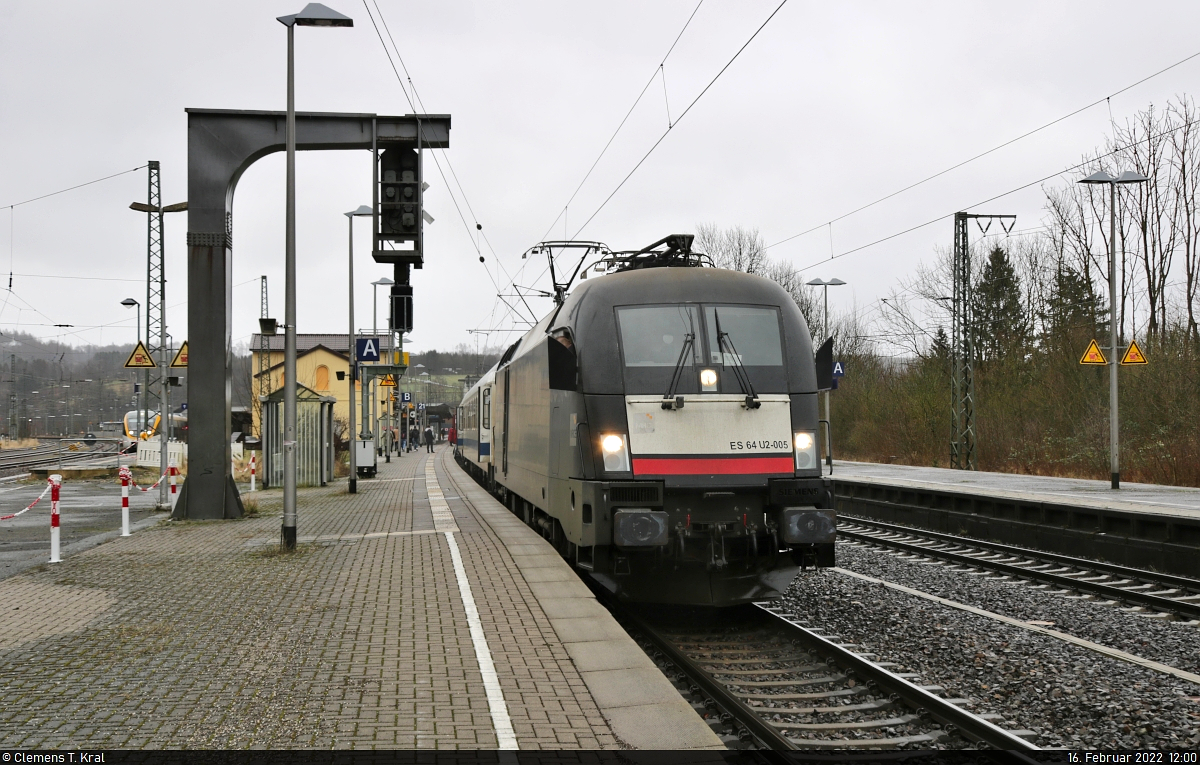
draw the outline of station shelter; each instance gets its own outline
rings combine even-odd
[[[337,400],[331,396],[324,396],[306,386],[297,384],[297,486],[324,486],[334,478],[334,408]],[[264,488],[283,486],[284,471],[284,390],[281,388],[260,399],[263,422],[262,439],[263,466],[262,479]]]

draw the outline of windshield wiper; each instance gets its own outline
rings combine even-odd
[[[684,362],[693,347],[694,341],[694,333],[686,333],[682,349],[675,366],[672,378],[667,391],[664,395],[661,405],[663,409],[678,409],[683,408],[685,401],[682,395],[676,397],[676,391],[682,374]]]
[[[742,391],[745,396],[744,406],[749,409],[757,409],[762,405],[749,379],[748,373],[745,369],[729,335],[721,330],[718,311],[714,308],[714,316],[718,340],[718,347],[721,354],[726,354],[726,346],[729,350],[728,354],[733,360],[733,369]]]

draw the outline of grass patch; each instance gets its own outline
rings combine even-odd
[[[305,556],[312,551],[313,545],[309,543],[301,544],[298,543],[295,549],[291,551],[286,550],[281,544],[275,544],[269,545],[249,553],[251,558],[260,559],[272,559],[295,560]]]
[[[258,501],[253,499],[243,499],[242,506],[243,504],[244,516],[246,518],[254,518],[259,517],[260,509]]]

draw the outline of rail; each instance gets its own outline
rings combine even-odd
[[[993,571],[1020,578],[1034,580],[1075,591],[1093,593],[1108,599],[1151,608],[1161,612],[1200,620],[1200,581],[1193,579],[1078,558],[906,527],[872,520],[844,516],[839,519],[838,535],[842,538],[879,545],[902,551]],[[915,540],[923,540],[957,548],[951,549],[856,530],[846,524]],[[1013,560],[996,560],[963,552],[972,549],[1009,557]],[[1167,592],[1145,592],[1135,589],[1149,585],[1169,588]],[[1120,577],[1117,581],[1089,581],[1096,572],[1106,577]],[[1045,570],[1047,564],[1076,570]]]

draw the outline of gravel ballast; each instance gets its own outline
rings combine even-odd
[[[836,634],[876,654],[877,660],[898,662],[897,671],[919,672],[923,682],[942,685],[949,696],[973,699],[972,712],[1002,714],[1005,727],[1037,731],[1041,745],[1080,748],[1185,748],[1200,745],[1200,686],[1050,637],[828,570],[799,576],[783,601],[799,621]],[[1025,621],[1052,622],[1051,628],[1193,672],[1200,670],[1200,627],[1150,619],[1108,606],[1054,595],[1014,581],[998,581],[916,561],[902,560],[877,549],[838,544],[838,565],[844,568]]]

